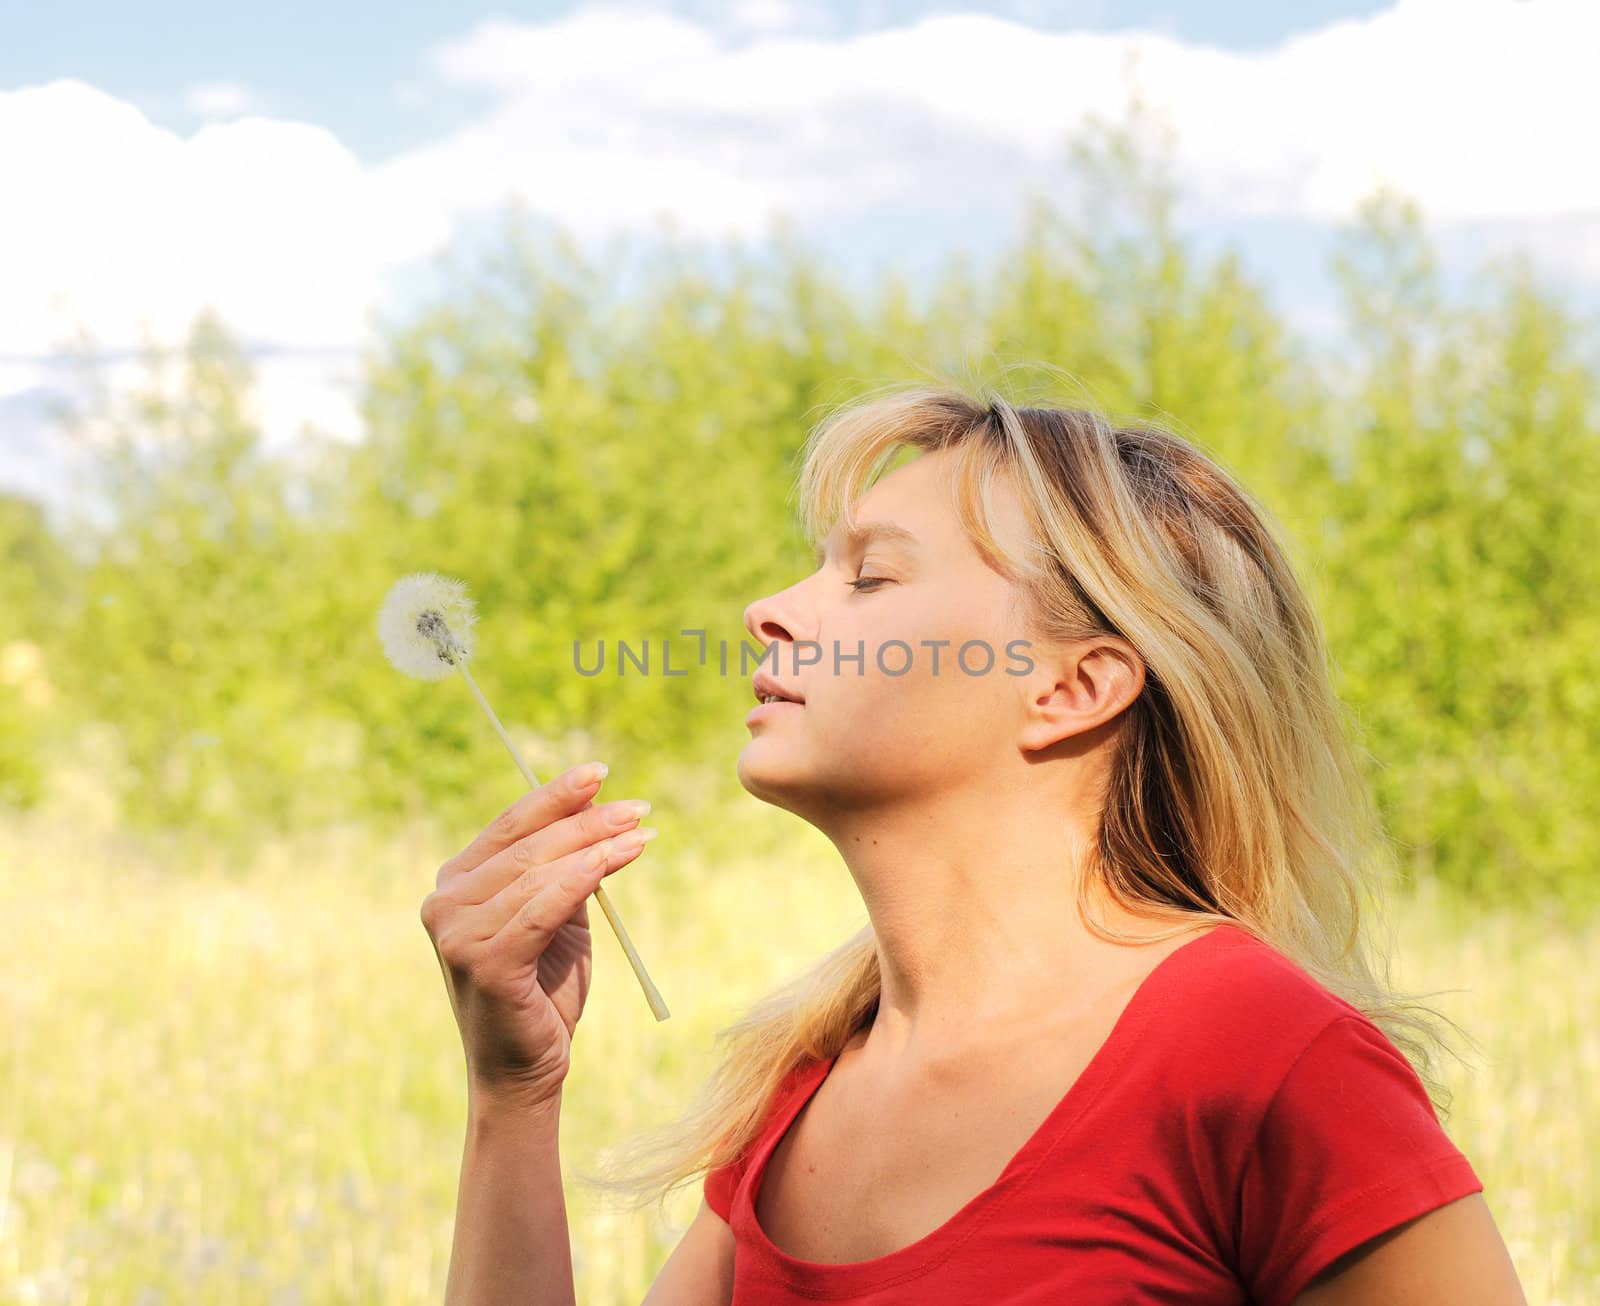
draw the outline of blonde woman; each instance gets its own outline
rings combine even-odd
[[[748,792],[813,824],[835,844],[863,899],[870,925],[724,1032],[726,1055],[685,1116],[654,1137],[655,1162],[600,1184],[656,1198],[699,1178],[702,1206],[645,1299],[647,1306],[792,1303],[1269,1306],[1398,1303],[1504,1306],[1525,1300],[1474,1170],[1439,1124],[1431,1066],[1437,1014],[1388,990],[1368,917],[1381,904],[1387,848],[1345,736],[1318,623],[1261,506],[1189,442],[1151,425],[1117,426],[1089,409],[1017,407],[939,385],[889,388],[830,414],[810,435],[799,484],[816,570],[748,607],[745,624],[764,649],[738,775]],[[585,899],[602,877],[639,854],[615,833],[637,821],[629,803],[592,804],[597,783],[572,772],[524,797],[445,867],[421,914],[440,954],[467,1052],[472,1105],[448,1291],[450,1306],[574,1301],[556,1140],[562,1087],[590,970]]]

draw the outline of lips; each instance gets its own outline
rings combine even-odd
[[[752,682],[753,691],[758,702],[770,695],[776,695],[779,699],[799,704],[805,702],[801,696],[788,690],[764,671],[757,673]]]

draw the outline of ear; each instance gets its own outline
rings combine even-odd
[[[1128,642],[1111,635],[1101,635],[1062,647],[1052,656],[1035,655],[1035,673],[1023,678],[1023,721],[1018,743],[1028,751],[1046,749],[1064,739],[1084,735],[1120,715],[1143,691],[1145,662]]]

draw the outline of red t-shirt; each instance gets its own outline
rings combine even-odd
[[[1147,976],[1086,1068],[994,1182],[934,1231],[887,1256],[836,1265],[796,1259],[770,1242],[756,1220],[754,1197],[769,1158],[833,1064],[833,1058],[805,1063],[786,1077],[760,1134],[740,1159],[705,1176],[705,1201],[730,1223],[736,1241],[734,1306],[770,1306],[826,1300],[900,1306],[981,1303],[985,1306],[1111,1306],[1182,1303],[1186,1306],[1288,1306],[1315,1274],[1344,1252],[1425,1212],[1483,1188],[1468,1161],[1447,1136],[1411,1063],[1369,1018],[1242,928],[1224,923],[1169,952]]]

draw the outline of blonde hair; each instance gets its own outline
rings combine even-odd
[[[1435,1074],[1432,1044],[1448,1047],[1435,1025],[1448,1018],[1388,986],[1391,930],[1375,942],[1364,912],[1384,909],[1383,888],[1395,856],[1343,728],[1354,723],[1335,693],[1320,624],[1274,534],[1272,516],[1196,445],[1150,421],[1117,426],[1091,408],[1015,407],[999,397],[980,399],[953,385],[918,382],[887,386],[826,416],[809,435],[797,483],[806,535],[815,547],[901,453],[952,450],[956,508],[975,545],[1021,587],[1031,623],[1046,640],[1076,641],[1108,633],[1134,645],[1147,667],[1111,767],[1097,838],[1079,883],[1079,910],[1102,938],[1126,940],[1093,915],[1092,886],[1126,909],[1174,922],[1166,938],[1226,921],[1242,927],[1371,1018],[1412,1061],[1437,1108],[1448,1114],[1449,1092]],[[766,996],[716,1036],[727,1052],[684,1115],[629,1146],[630,1166],[580,1178],[601,1189],[634,1195],[634,1210],[739,1157],[760,1131],[782,1081],[804,1063],[835,1056],[874,1016],[881,987],[876,941],[870,923],[805,972]],[[990,527],[988,489],[998,476],[1009,477],[1032,527],[1035,557],[1009,556]]]

